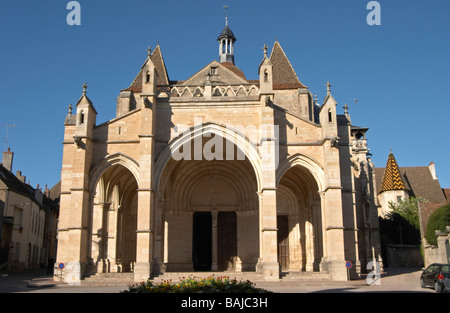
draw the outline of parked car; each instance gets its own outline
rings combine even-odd
[[[450,264],[433,263],[426,268],[421,275],[420,282],[421,280],[421,287],[424,288],[430,286],[434,287],[435,291],[439,293],[442,292],[450,292]]]

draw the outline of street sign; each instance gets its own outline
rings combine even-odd
[[[352,262],[348,261],[346,263],[346,267],[349,268],[353,267],[352,266]]]
[[[61,271],[64,267],[64,263],[60,263],[58,266],[60,270],[61,268]]]

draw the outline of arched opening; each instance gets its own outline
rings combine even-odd
[[[190,271],[194,270],[231,271],[255,271],[259,255],[259,222],[258,183],[257,176],[251,163],[247,156],[239,152],[235,144],[215,133],[202,136],[199,147],[203,150],[211,146],[210,140],[218,136],[223,140],[221,146],[217,145],[211,150],[215,157],[211,159],[211,155],[199,154],[195,152],[195,140],[191,140],[192,155],[180,159],[169,158],[159,178],[156,221],[156,257],[165,271]],[[233,152],[227,151],[231,146]]]
[[[99,175],[95,185],[95,190],[92,204],[91,227],[91,248],[92,272],[104,273],[107,272],[132,272],[136,257],[137,202],[137,194],[138,184],[135,177],[129,169],[117,163],[105,168]]]
[[[319,185],[315,178],[308,169],[298,164],[293,163],[290,168],[283,173],[279,180],[277,190],[278,259],[282,271],[318,271],[321,260],[323,256],[322,231],[322,223],[321,202],[319,194]]]

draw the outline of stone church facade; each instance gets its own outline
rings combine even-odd
[[[333,280],[348,280],[346,261],[352,261],[351,276],[363,273],[371,260],[381,262],[377,213],[374,197],[374,170],[366,140],[367,129],[353,125],[346,106],[344,115],[337,114],[337,103],[332,95],[329,82],[324,103],[320,105],[309,89],[301,83],[278,41],[274,43],[270,55],[266,46],[258,69],[259,79],[250,81],[234,63],[236,38],[227,24],[219,37],[219,61],[214,60],[185,80],[170,81],[159,44],[153,51],[149,50],[144,64],[129,87],[121,91],[117,99],[116,118],[97,125],[95,105],[87,96],[86,84],[74,112],[70,109],[65,121],[62,170],[57,264],[65,264],[65,280],[75,282],[92,273],[117,272],[133,272],[135,281],[141,281],[163,272],[221,271],[261,273],[265,280],[278,280],[282,271],[313,271],[329,273]]]

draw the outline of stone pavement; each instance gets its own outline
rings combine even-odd
[[[326,281],[295,281],[267,282],[257,283],[257,287],[263,288],[276,293],[434,293],[433,289],[424,289],[420,287],[419,279],[421,274],[421,269],[386,269],[386,273],[381,274],[380,284],[368,285],[365,279],[355,280],[346,282]],[[6,275],[0,275],[0,293],[117,293],[128,289],[126,285],[122,286],[108,287],[72,286],[54,281],[50,276],[46,275],[45,270],[39,270],[37,271],[28,272]]]

